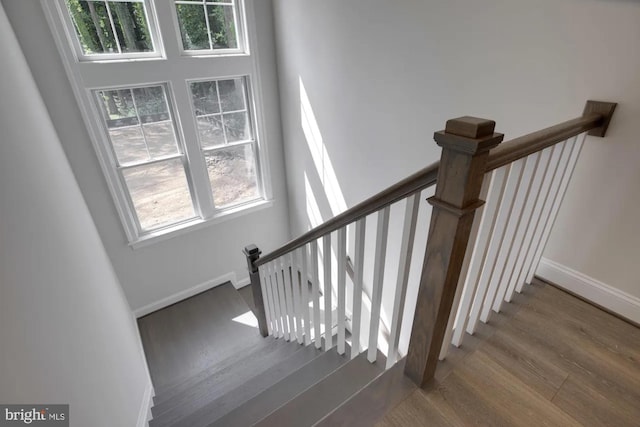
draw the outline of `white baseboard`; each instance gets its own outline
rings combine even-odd
[[[640,324],[640,298],[636,297],[560,264],[545,258],[542,258],[536,272],[537,276],[586,299],[610,311],[630,320],[636,324]]]
[[[230,281],[236,289],[243,286],[237,286],[238,283],[235,272],[231,272],[226,274],[184,290],[157,301],[134,310],[134,315],[138,318],[168,306],[205,291]]]
[[[246,286],[250,285],[250,279],[248,276],[246,277],[233,282],[235,288],[238,289],[242,288]]]
[[[151,410],[153,406],[153,398],[155,394],[154,389],[151,382],[149,382],[145,390],[145,391],[139,413],[138,419],[136,425],[138,427],[147,427],[152,418]]]

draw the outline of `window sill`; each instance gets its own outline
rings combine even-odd
[[[196,219],[171,227],[151,232],[140,237],[136,240],[129,243],[130,247],[135,250],[144,247],[179,236],[217,224],[274,206],[272,200],[260,200],[232,208],[224,211],[209,219]]]

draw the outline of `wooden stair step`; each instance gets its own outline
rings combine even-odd
[[[317,423],[315,427],[369,427],[374,425],[383,418],[385,414],[410,395],[417,387],[404,373],[405,360],[404,359],[375,379],[353,396]]]
[[[169,411],[182,406],[189,406],[193,411],[249,380],[254,376],[275,365],[297,352],[302,350],[303,346],[268,337],[245,351],[243,355],[236,355],[228,358],[199,375],[188,379],[178,384],[155,399],[155,405],[152,410],[154,418],[160,418]]]
[[[379,352],[376,363],[371,363],[366,359],[366,354],[362,354],[347,363],[302,393],[298,394],[289,401],[259,421],[255,426],[268,427],[296,427],[313,426],[372,381],[383,373],[386,359]]]
[[[151,424],[151,427],[172,426],[187,426],[191,427],[206,426],[229,413],[257,395],[267,390],[272,386],[287,377],[290,373],[307,365],[323,355],[321,351],[312,346],[302,346],[296,343],[286,343],[299,350],[266,369],[259,362],[252,368],[239,363],[236,368],[251,370],[251,375],[234,388],[227,388],[223,394],[216,396],[203,396],[198,400],[205,403],[196,408],[192,407],[188,404],[180,407],[164,415],[161,420],[154,420],[162,423]]]
[[[198,427],[202,426],[219,427],[244,427],[253,425],[275,410],[291,401],[304,392],[349,362],[348,356],[340,356],[333,348],[304,366],[294,371],[290,368],[288,376],[227,414],[210,424],[202,423],[185,423],[184,426]]]

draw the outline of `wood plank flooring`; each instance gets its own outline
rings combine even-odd
[[[377,424],[381,427],[405,426],[465,426],[472,425],[505,426],[640,426],[640,329],[562,291],[535,279],[534,284],[527,287],[502,314],[493,314],[490,323],[479,330],[481,337],[464,341],[472,347],[458,349],[452,353],[452,358],[440,366],[433,384],[425,390],[417,389],[391,411]]]
[[[196,376],[208,368],[217,364],[229,357],[242,355],[248,349],[264,341],[257,328],[242,323],[234,319],[242,315],[248,318],[252,316],[249,307],[241,295],[231,284],[227,283],[165,308],[138,319],[139,328],[152,379],[157,395],[177,383]],[[242,295],[246,296],[246,290]]]

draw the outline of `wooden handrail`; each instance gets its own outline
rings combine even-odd
[[[274,251],[260,258],[255,262],[256,266],[263,265],[280,257],[312,241],[351,223],[380,209],[435,184],[437,179],[439,163],[438,161],[404,179],[318,226]]]
[[[505,142],[490,152],[486,170],[487,172],[496,169],[542,150],[553,145],[590,130],[599,127],[604,119],[603,114],[597,113],[590,113],[590,114],[555,125]]]
[[[588,131],[590,135],[604,136],[614,110],[617,104],[597,101],[587,101],[584,112],[582,116],[511,140],[503,143],[490,152],[486,168],[488,172],[544,149],[572,137]],[[408,196],[436,184],[440,162],[436,162],[336,216],[270,253],[260,258],[254,262],[256,267],[263,265],[280,257],[310,242],[379,210]]]
[[[586,104],[582,116],[511,140],[503,143],[490,152],[486,171],[488,172],[530,155],[558,143],[588,131],[589,135],[603,137],[607,130],[609,123],[617,105],[616,103],[589,100]]]

